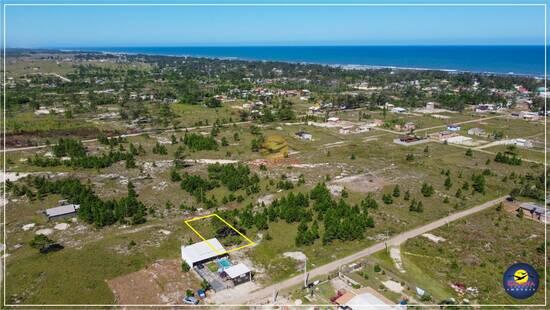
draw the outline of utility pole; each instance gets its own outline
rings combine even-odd
[[[388,252],[388,246],[387,242],[389,239],[389,232],[386,228],[386,238],[384,243],[385,245],[386,252]]]
[[[304,288],[307,288],[308,277],[307,270],[307,258],[306,256],[304,267]]]

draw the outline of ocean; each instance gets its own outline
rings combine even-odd
[[[251,60],[276,61],[303,63],[312,63],[330,65],[339,65],[351,67],[390,67],[416,69],[429,69],[486,73],[526,75],[544,77],[544,46],[232,46],[218,47],[112,47],[74,48],[70,50],[93,51],[119,53],[182,56]]]

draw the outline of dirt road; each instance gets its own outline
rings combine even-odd
[[[410,230],[395,236],[386,241],[375,244],[356,253],[311,270],[309,274],[309,278],[325,275],[331,272],[338,270],[339,266],[349,264],[359,259],[385,249],[386,246],[397,246],[409,239],[418,236],[454,221],[481,211],[491,207],[505,200],[507,196],[503,196],[466,210],[458,212],[420,227]],[[238,299],[225,300],[224,305],[235,304],[267,304],[272,303],[271,297],[275,291],[280,291],[303,283],[304,279],[304,275],[299,275],[294,277],[267,287],[251,292],[243,299],[242,296]]]
[[[452,124],[459,125],[471,123],[479,122],[492,119],[504,117],[507,115],[495,115],[497,116],[484,117],[477,119],[467,120],[465,121],[452,123]],[[448,126],[446,125],[439,125],[437,126],[430,127],[426,128],[423,128],[415,130],[415,132],[419,132],[426,131],[434,129],[442,128],[446,128]]]
[[[137,136],[148,133],[167,133],[179,131],[192,130],[208,129],[212,128],[212,125],[208,125],[202,126],[180,128],[175,129],[171,128],[158,129],[156,128],[145,129],[141,131],[133,133],[127,134],[123,134],[110,136],[107,138],[120,137],[132,137]],[[40,145],[36,146],[15,148],[5,149],[4,152],[13,152],[30,150],[44,148],[49,145]],[[242,122],[238,122],[230,124],[224,124],[227,125],[241,125],[251,123],[251,121],[246,121]],[[82,140],[82,143],[88,143],[95,142],[99,139],[95,138],[96,139],[92,139]]]

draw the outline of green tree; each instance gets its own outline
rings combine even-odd
[[[392,195],[396,198],[400,196],[400,190],[399,185],[395,185],[395,187],[394,187]]]
[[[445,190],[449,190],[452,186],[452,182],[450,176],[449,176],[445,179],[444,186],[447,189]]]

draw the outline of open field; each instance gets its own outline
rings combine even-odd
[[[492,208],[477,214],[473,215],[433,231],[432,234],[446,240],[436,243],[423,236],[409,240],[401,246],[401,257],[406,273],[398,273],[400,277],[424,289],[437,299],[443,299],[451,297],[460,298],[467,298],[474,303],[485,304],[544,304],[544,280],[536,294],[527,300],[521,301],[512,298],[500,290],[503,272],[512,264],[519,261],[529,263],[536,268],[540,276],[544,278],[544,253],[536,249],[544,246],[544,224],[519,218],[512,214]],[[386,252],[380,252],[373,257],[385,268],[396,272],[394,263]],[[453,290],[450,285],[456,283],[477,289],[477,294],[461,294]]]

